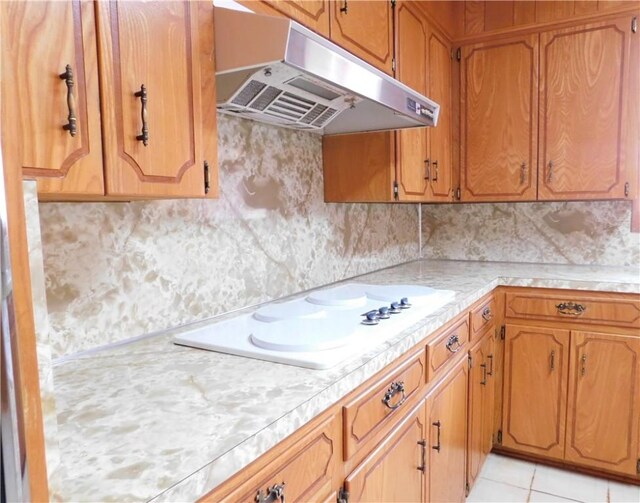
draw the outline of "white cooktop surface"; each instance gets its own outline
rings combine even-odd
[[[368,350],[401,332],[438,309],[453,299],[455,292],[412,285],[374,285],[352,283],[313,292],[305,298],[266,305],[249,314],[243,315],[177,335],[173,340],[176,344],[315,369],[329,368],[355,355]],[[374,325],[363,325],[367,312],[377,311],[378,323]],[[380,319],[378,310],[383,307],[390,308],[391,303],[398,303],[394,312],[385,313],[388,319]],[[402,298],[410,307],[401,308]]]

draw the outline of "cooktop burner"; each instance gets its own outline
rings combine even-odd
[[[351,283],[312,292],[305,298],[290,301],[270,303],[249,314],[239,316],[177,335],[173,340],[177,344],[242,356],[317,369],[329,368],[355,355],[369,350],[400,333],[449,302],[455,296],[454,292],[413,285],[375,285]]]

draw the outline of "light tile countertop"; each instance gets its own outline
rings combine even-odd
[[[51,482],[52,498],[67,501],[192,501],[209,491],[361,384],[497,286],[504,285],[640,293],[640,269],[634,268],[429,260],[420,260],[360,276],[357,281],[385,284],[416,284],[456,291],[454,300],[412,327],[374,349],[332,369],[317,371],[178,346],[171,342],[175,331],[64,361],[53,367],[58,414],[58,431],[62,468]]]

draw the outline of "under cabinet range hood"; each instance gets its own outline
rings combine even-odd
[[[215,13],[217,111],[228,114],[284,127],[330,135],[335,134],[435,126],[438,119],[439,105],[334,44],[297,23],[288,19],[217,7]]]

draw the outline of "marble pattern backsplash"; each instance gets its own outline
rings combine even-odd
[[[640,267],[640,233],[630,233],[631,205],[630,201],[594,201],[588,202],[502,203],[493,204],[423,205],[423,257],[434,258],[493,261],[510,261],[543,263],[608,265]]]
[[[415,205],[324,204],[320,136],[262,125],[251,121],[219,116],[220,199],[216,200],[181,200],[116,203],[40,203],[40,214],[52,357],[55,358],[201,319],[417,258],[419,254],[417,209]]]

